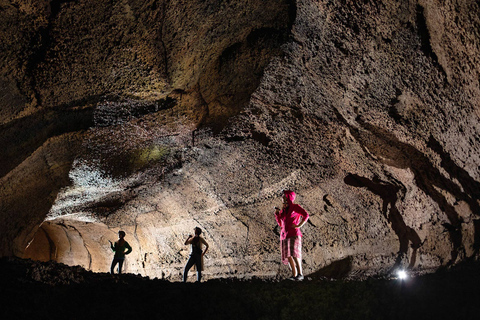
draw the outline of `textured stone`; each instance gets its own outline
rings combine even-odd
[[[183,241],[196,225],[202,227],[211,246],[206,261],[206,277],[286,275],[288,269],[279,263],[278,232],[271,208],[279,204],[281,189],[292,188],[298,193],[298,202],[312,214],[304,229],[304,269],[311,274],[336,261],[349,261],[350,275],[384,273],[402,265],[423,272],[478,256],[479,177],[480,11],[479,1],[311,1],[88,1],[42,2],[1,0],[1,37],[3,41],[0,59],[1,179],[1,254],[55,260],[107,272],[112,255],[107,244],[122,228],[134,250],[125,263],[128,272],[177,280],[189,253]]]

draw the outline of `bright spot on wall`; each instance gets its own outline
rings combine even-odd
[[[71,217],[81,221],[92,222],[97,221],[89,213],[83,212],[79,209],[87,203],[93,202],[98,200],[113,192],[121,191],[123,189],[119,182],[109,177],[103,172],[95,166],[87,164],[84,162],[76,160],[73,164],[72,169],[69,174],[72,184],[60,191],[55,202],[50,210],[46,220],[53,220],[60,217]]]

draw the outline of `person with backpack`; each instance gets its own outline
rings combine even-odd
[[[185,243],[185,245],[191,245],[191,251],[189,259],[184,269],[183,278],[183,282],[186,282],[187,280],[188,273],[192,266],[195,265],[197,272],[197,282],[201,282],[203,267],[203,257],[208,250],[209,246],[207,242],[201,237],[202,230],[198,226],[194,230],[194,236],[190,234]],[[202,250],[203,246],[205,246],[205,250]]]

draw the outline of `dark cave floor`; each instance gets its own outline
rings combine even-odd
[[[201,319],[478,319],[480,314],[480,262],[465,263],[446,270],[405,280],[369,279],[362,281],[350,281],[307,278],[304,282],[278,281],[255,279],[248,280],[226,279],[211,280],[201,283],[176,283],[128,274],[112,276],[108,274],[89,272],[80,267],[72,267],[52,262],[44,263],[3,257],[0,261],[1,275],[0,279],[1,297],[0,319],[184,319],[188,318]]]

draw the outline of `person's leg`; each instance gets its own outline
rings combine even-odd
[[[124,261],[124,259],[118,259],[119,270],[119,274],[120,274],[122,273],[122,269]]]
[[[196,256],[195,261],[197,272],[197,282],[201,282],[202,274],[202,259],[201,255],[197,255],[199,256]]]
[[[114,269],[118,261],[115,257],[112,261],[111,268],[110,267],[111,274],[114,274]]]
[[[194,265],[195,261],[194,257],[191,255],[184,269],[183,278],[183,282],[186,282],[187,280],[188,273],[192,266]]]
[[[302,264],[301,260],[300,259],[296,257],[292,257],[293,262],[294,260],[294,264],[295,266],[297,271],[297,275],[303,275]]]
[[[292,244],[292,256],[297,272],[296,280],[303,280],[302,259],[302,238],[300,237],[295,237]]]
[[[292,272],[292,277],[296,277],[297,273],[297,270],[295,265],[294,258],[291,256],[288,257],[289,266]]]

